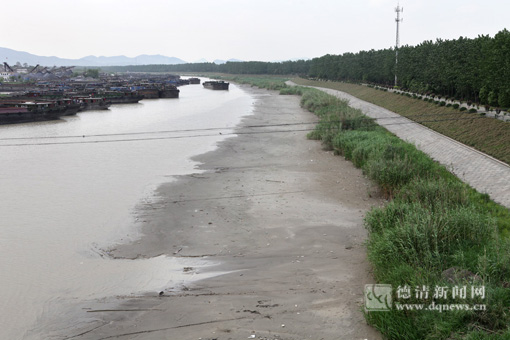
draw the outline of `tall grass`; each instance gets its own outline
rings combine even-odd
[[[369,232],[367,244],[368,257],[374,267],[376,281],[397,287],[402,285],[417,286],[453,286],[442,273],[448,268],[458,268],[473,273],[472,279],[486,286],[488,310],[482,312],[464,311],[445,312],[415,311],[366,312],[366,320],[378,329],[389,339],[485,339],[510,337],[510,242],[504,235],[510,230],[510,212],[462,182],[443,167],[409,143],[404,142],[381,127],[376,126],[359,111],[348,107],[347,103],[326,94],[308,91],[303,94],[301,104],[320,118],[320,122],[308,138],[320,140],[330,149],[350,160],[381,187],[383,192],[392,201],[382,208],[375,208],[366,215],[365,224]],[[449,299],[448,303],[459,303]]]

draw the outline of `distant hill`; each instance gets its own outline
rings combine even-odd
[[[70,66],[93,67],[118,66],[153,65],[169,65],[186,64],[188,62],[176,57],[169,57],[161,55],[148,55],[144,54],[136,57],[116,56],[107,57],[105,56],[95,56],[91,55],[78,59],[67,59],[54,56],[39,56],[26,52],[18,51],[7,48],[0,47],[0,65],[5,61],[10,64],[13,65],[19,62],[22,64],[26,63],[33,66],[38,64],[42,66]],[[213,63],[219,65],[229,62],[243,62],[243,60],[235,59],[222,60],[217,58]],[[209,63],[206,59],[202,58],[192,63]]]
[[[78,59],[67,59],[54,56],[40,56],[28,53],[0,47],[0,60],[2,64],[5,61],[10,64],[14,64],[19,61],[22,64],[26,63],[30,65],[34,65],[39,64],[43,66],[89,66],[93,67],[108,66],[144,65],[163,64],[167,64],[171,65],[188,63],[185,61],[175,57],[168,57],[161,55],[142,55],[132,58],[124,56],[115,56],[111,57],[99,56],[89,56]]]

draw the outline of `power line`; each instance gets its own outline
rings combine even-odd
[[[309,132],[317,130],[320,130],[320,126],[312,129],[298,129],[288,130],[266,131],[236,132],[221,134],[201,134],[195,135],[173,136],[146,138],[135,138],[125,139],[103,140],[83,141],[67,142],[58,142],[36,143],[0,144],[0,147],[33,146],[60,145],[85,144],[93,144],[106,143],[123,142],[146,141],[179,139],[203,137],[234,136],[239,135],[252,135],[261,134],[280,133],[303,132]],[[482,119],[486,117],[467,117],[465,118],[459,118],[443,119],[419,121],[413,121],[411,120],[403,122],[390,123],[382,125],[375,123],[375,119],[369,118],[363,119],[368,122],[372,122],[374,124],[363,126],[358,129],[362,129],[380,126],[384,127],[394,125],[400,125],[418,123],[416,124],[458,120],[465,120]],[[349,120],[327,121],[321,123],[343,123],[352,122],[356,121],[351,119]],[[286,125],[307,124],[316,124],[322,122],[315,122],[311,123],[292,123]],[[381,117],[389,119],[404,118],[406,117]],[[264,125],[264,127],[273,126],[278,126],[276,125]]]
[[[238,126],[222,127],[200,128],[192,129],[170,130],[147,131],[141,132],[112,133],[108,134],[73,135],[55,136],[42,136],[20,137],[10,137],[0,138],[0,141],[17,140],[51,139],[89,138],[94,137],[126,136],[145,135],[155,134],[174,133],[189,132],[212,131],[223,130],[244,129],[255,128],[278,127],[304,125],[317,124],[322,123],[319,121],[314,121],[310,122],[285,123],[275,124],[271,124],[249,125],[240,127]],[[419,114],[404,116],[397,116],[373,118],[367,117],[363,119],[368,121],[377,120],[377,121],[391,119],[397,119],[415,117],[424,117],[443,116],[456,115],[459,113],[452,113]],[[353,120],[345,119],[343,120],[327,121],[330,122],[348,122]],[[472,119],[470,116],[468,119]]]
[[[152,134],[174,133],[187,132],[209,131],[220,130],[230,130],[238,128],[249,128],[272,127],[290,126],[297,125],[316,124],[319,122],[315,121],[313,122],[287,123],[278,124],[256,125],[251,125],[240,127],[232,126],[234,127],[223,127],[201,128],[192,129],[170,130],[151,131],[139,132],[114,133],[108,134],[75,135],[61,136],[46,136],[18,137],[12,137],[0,138],[0,140],[15,140],[38,139],[56,139],[79,138],[99,137],[120,136]]]
[[[195,135],[173,136],[146,138],[119,139],[111,140],[78,141],[74,142],[58,142],[36,143],[29,143],[7,144],[0,144],[0,147],[7,146],[32,146],[55,145],[87,144],[111,143],[118,142],[145,141],[161,140],[180,139],[188,138],[205,137],[232,136],[239,135],[261,134],[274,133],[293,132],[314,131],[310,129],[304,129],[302,130],[294,130],[272,131],[245,132],[230,133],[220,134],[207,134]]]

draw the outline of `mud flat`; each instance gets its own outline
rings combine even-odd
[[[223,274],[187,285],[161,287],[161,291],[130,299],[115,307],[97,300],[82,312],[95,319],[86,328],[69,330],[66,339],[364,339],[380,339],[378,333],[366,324],[361,312],[364,284],[373,283],[363,244],[366,236],[362,220],[365,213],[372,206],[382,204],[370,182],[350,163],[321,149],[320,143],[306,139],[306,131],[311,125],[272,126],[263,128],[248,126],[314,122],[317,117],[299,107],[299,97],[279,95],[275,92],[246,88],[255,95],[254,114],[244,118],[237,131],[238,135],[221,142],[218,149],[195,158],[204,172],[182,177],[158,188],[159,204],[137,211],[143,222],[143,238],[135,243],[119,247],[112,253],[119,258],[135,258],[167,255],[186,258],[197,258],[219,264],[211,267],[201,268],[186,267],[182,270],[189,275],[202,271],[216,271]]]

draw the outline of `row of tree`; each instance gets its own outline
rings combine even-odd
[[[249,74],[288,75],[293,74],[306,76],[308,73],[310,61],[299,60],[297,61],[271,62],[261,62],[257,61],[243,62],[228,62],[224,64],[206,63],[195,63],[171,65],[148,65],[126,66],[119,66],[103,67],[102,70],[108,72],[127,72],[125,71],[137,72],[212,72],[232,74]]]
[[[312,60],[308,76],[322,79],[374,83],[384,85],[394,85],[395,72],[398,76],[398,85],[413,92],[433,94],[442,96],[474,101],[493,106],[510,107],[510,32],[505,29],[497,34],[492,38],[488,36],[480,36],[474,39],[461,38],[454,40],[448,40],[426,41],[416,46],[404,46],[399,49],[397,67],[395,61],[395,52],[393,48],[375,51],[362,51],[356,54],[348,53],[341,55],[328,55]]]
[[[393,86],[396,72],[398,76],[398,85],[413,92],[432,94],[448,97],[473,101],[493,106],[510,107],[510,32],[505,29],[492,38],[488,36],[480,36],[474,39],[460,38],[456,40],[448,40],[426,41],[416,46],[404,46],[399,49],[398,68],[395,62],[395,49],[372,50],[338,55],[327,55],[310,60],[275,62],[228,62],[224,64],[204,63],[172,65],[153,65],[104,68],[112,72],[126,71],[149,72],[216,72],[232,74],[255,74],[284,75],[293,74],[328,80],[375,83],[382,85]]]

